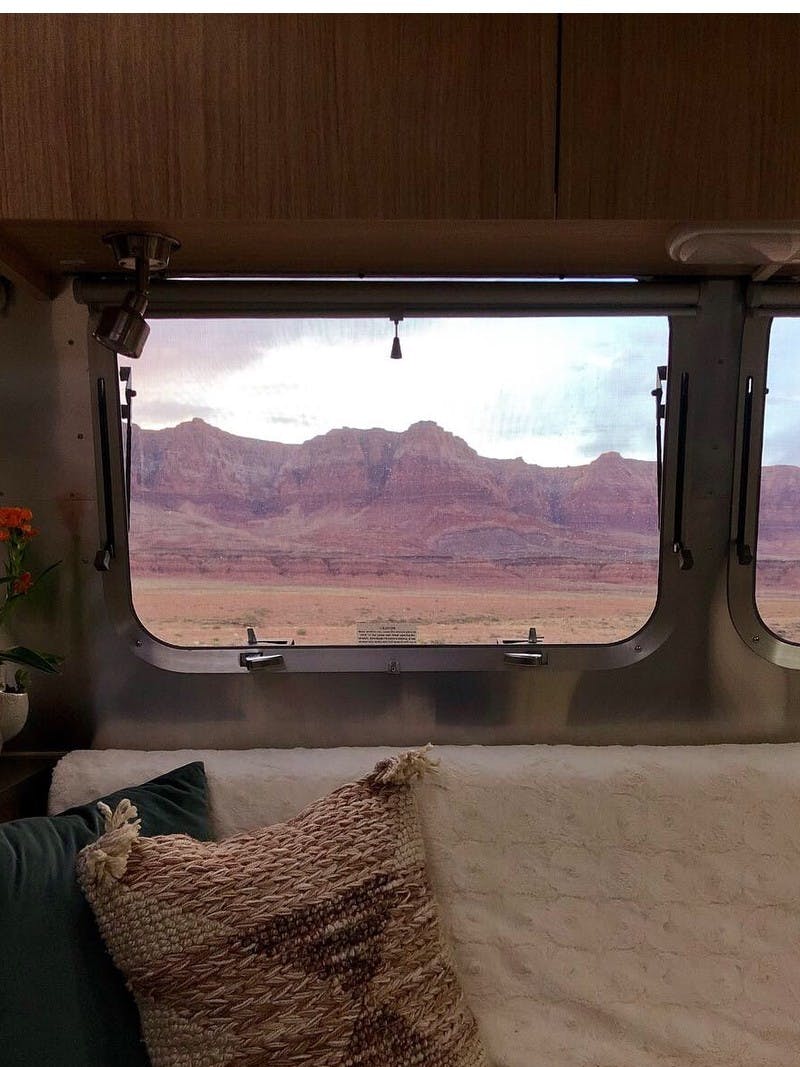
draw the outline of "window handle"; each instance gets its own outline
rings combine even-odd
[[[281,668],[285,666],[284,656],[277,654],[251,653],[241,653],[239,659],[240,665],[250,671],[256,670]]]
[[[543,652],[529,653],[506,652],[504,655],[504,661],[511,664],[522,667],[531,667],[548,665],[547,654]]]

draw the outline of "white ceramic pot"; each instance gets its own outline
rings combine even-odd
[[[22,729],[27,719],[28,711],[28,692],[18,693],[0,691],[0,745],[18,734]]]

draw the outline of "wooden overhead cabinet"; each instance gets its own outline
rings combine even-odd
[[[559,173],[559,217],[567,219],[800,219],[800,15],[744,15],[567,15],[563,17]]]
[[[554,217],[556,15],[47,15],[0,16],[0,217],[7,219],[117,220],[412,219],[538,219]]]

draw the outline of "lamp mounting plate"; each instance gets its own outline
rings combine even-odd
[[[171,254],[181,248],[180,241],[168,235],[155,232],[115,232],[104,235],[103,240],[110,247],[120,269],[135,271],[141,261],[147,261],[149,272],[153,273],[166,270],[169,265]]]

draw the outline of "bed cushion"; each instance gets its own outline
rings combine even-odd
[[[431,883],[456,960],[458,973],[492,1063],[506,1067],[597,1067],[798,1067],[800,974],[800,743],[692,746],[436,746],[439,768],[415,786]],[[215,829],[221,836],[288,818],[324,793],[368,772],[386,750],[362,749],[151,752],[89,751],[71,753],[56,771],[57,803],[72,803],[175,765],[175,758],[205,760]]]
[[[137,1008],[101,939],[92,914],[75,880],[75,862],[78,852],[102,830],[102,819],[95,803],[71,809],[57,816],[23,819],[0,825],[0,1061],[4,1067],[146,1067],[149,1062],[141,1037]],[[196,762],[104,798],[109,805],[117,805],[123,794],[137,803],[143,835],[184,832],[205,840],[209,835],[205,776],[202,763]]]
[[[291,820],[209,845],[184,836],[139,838],[136,812],[126,800],[113,813],[105,807],[106,833],[78,856],[79,880],[97,916],[102,934],[136,997],[153,1066],[291,1064],[295,1067],[486,1067],[485,1054],[442,939],[424,865],[424,852],[409,781],[430,766],[426,754],[418,751],[380,762],[369,776],[344,786],[305,809]]]

